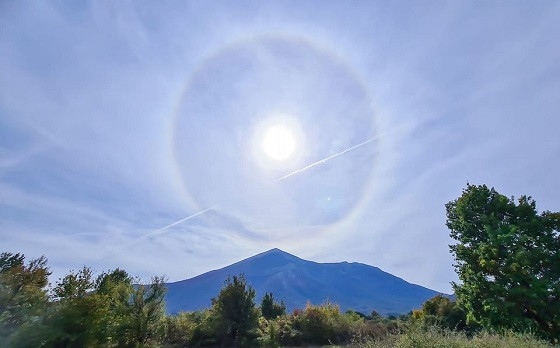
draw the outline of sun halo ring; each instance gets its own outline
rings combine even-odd
[[[174,175],[181,188],[183,197],[191,209],[195,211],[205,209],[208,207],[200,205],[196,198],[191,194],[185,181],[179,161],[176,143],[177,135],[177,123],[180,118],[180,110],[182,105],[187,102],[191,88],[193,83],[211,62],[219,57],[226,55],[235,50],[256,45],[262,42],[280,40],[288,43],[303,44],[318,53],[336,62],[345,69],[346,73],[359,85],[370,102],[371,116],[371,122],[378,129],[377,115],[373,110],[373,105],[367,85],[363,81],[357,73],[337,54],[333,50],[303,36],[288,34],[264,34],[262,35],[255,35],[235,40],[232,42],[221,45],[203,59],[188,77],[184,88],[179,96],[170,126],[170,146],[172,153]],[[355,218],[360,212],[364,202],[368,200],[373,191],[374,183],[375,168],[372,168],[362,194],[355,202],[352,209],[344,216],[331,224],[326,228],[321,228],[321,235],[327,235],[340,229],[340,227]],[[283,156],[290,157],[279,152],[276,156],[282,160]],[[287,235],[285,241],[289,240],[293,236]],[[371,164],[375,167],[375,163]]]

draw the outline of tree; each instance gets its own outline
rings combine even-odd
[[[5,252],[0,255],[0,347],[4,343],[10,346],[17,346],[15,340],[20,340],[22,331],[28,332],[33,325],[34,332],[38,331],[39,320],[44,313],[48,302],[46,287],[50,273],[46,265],[47,261],[44,256],[30,261],[26,264],[24,255],[19,253],[14,254]],[[31,335],[27,334],[27,341],[29,342]]]
[[[536,209],[536,202],[530,197],[522,196],[516,201],[498,193],[494,188],[490,189],[485,185],[478,186],[468,184],[461,197],[446,204],[447,226],[450,230],[450,236],[458,242],[449,246],[456,259],[455,269],[462,283],[453,285],[459,305],[465,308],[468,320],[492,328],[507,328],[523,331],[529,330],[549,338],[560,338],[560,214],[547,211],[539,214]]]
[[[109,272],[103,273],[97,277],[95,288],[96,296],[102,299],[102,302],[106,308],[105,322],[100,324],[104,326],[104,331],[107,338],[108,342],[117,343],[120,347],[132,344],[128,340],[130,339],[131,305],[131,299],[134,291],[133,284],[133,278],[125,271],[118,268]]]
[[[153,277],[149,285],[138,285],[132,294],[132,298],[130,306],[129,333],[130,340],[135,346],[139,345],[143,345],[149,341],[155,339],[157,335],[157,331],[160,323],[164,318],[165,314],[165,295],[167,291],[163,277]]]
[[[250,344],[255,337],[254,332],[258,326],[258,320],[259,314],[255,304],[255,291],[251,286],[247,284],[243,274],[238,276],[228,277],[217,297],[212,299],[212,309],[218,320],[222,338],[225,344],[234,344],[240,346]]]
[[[110,338],[107,328],[110,317],[110,312],[105,297],[99,296],[96,292],[92,269],[84,266],[81,270],[68,274],[58,281],[53,291],[55,298],[54,307],[49,319],[50,325],[54,330],[53,336],[48,339],[51,346],[76,347],[99,346],[108,342]]]
[[[51,346],[76,347],[99,346],[142,346],[155,337],[161,321],[164,315],[164,298],[166,290],[163,277],[154,277],[149,285],[133,285],[133,278],[124,270],[118,269],[99,275],[94,281],[93,274],[90,268],[85,267],[77,272],[72,272],[57,282],[56,286],[53,291],[56,299],[52,313],[49,319],[49,325],[54,329],[52,334],[44,340]]]
[[[275,302],[274,299],[273,293],[267,293],[263,297],[261,303],[261,310],[262,316],[266,319],[274,319],[279,316],[286,314],[286,307],[283,301],[280,303]]]

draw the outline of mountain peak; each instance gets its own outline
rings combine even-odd
[[[366,314],[374,310],[380,313],[405,313],[420,306],[426,300],[436,295],[436,291],[412,284],[372,266],[363,264],[342,262],[338,263],[319,263],[305,260],[277,248],[273,248],[220,269],[208,272],[193,278],[173,283],[168,283],[167,310],[171,313],[207,308],[211,303],[211,294],[218,294],[225,280],[230,276],[243,273],[256,292],[258,298],[267,292],[273,292],[276,299],[283,300],[289,309],[304,308],[307,302],[318,304],[328,299],[338,304],[342,310],[353,309]]]
[[[267,254],[285,254],[292,255],[278,248],[273,248],[271,249],[261,253],[262,255]]]
[[[273,248],[269,250],[264,252],[265,253],[276,253],[280,252],[281,253],[285,253],[285,252],[278,248]]]
[[[259,258],[267,256],[272,257],[279,257],[284,259],[297,260],[303,260],[296,256],[280,249],[278,248],[272,248],[272,249],[265,251],[255,255],[254,256],[247,259],[246,260],[254,259],[255,258]]]

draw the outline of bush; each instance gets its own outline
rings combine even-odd
[[[194,312],[183,312],[173,316],[167,316],[164,323],[164,338],[163,343],[174,347],[201,346],[215,346],[218,341],[217,333],[218,321],[213,313],[209,310],[203,310]]]
[[[422,305],[422,309],[413,311],[411,317],[413,322],[429,326],[436,326],[447,329],[459,331],[464,331],[469,334],[473,334],[476,329],[476,325],[472,324],[467,325],[466,313],[462,308],[458,306],[456,302],[452,301],[448,298],[441,295],[438,295],[428,300]]]

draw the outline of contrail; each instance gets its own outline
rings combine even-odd
[[[216,208],[222,204],[218,204],[200,211],[187,217],[170,224],[159,229],[146,234],[141,237],[146,237],[157,233],[186,221],[204,213],[208,211]]]
[[[346,153],[359,147],[363,146],[376,140],[385,135],[387,133],[382,133],[382,134],[367,140],[342,151],[332,155],[328,157],[315,162],[307,166],[292,172],[288,174],[283,176],[274,182],[278,182],[283,180],[291,176],[298,174],[307,170],[315,166],[319,165],[328,161],[332,159],[340,156]]]
[[[328,157],[320,160],[298,170],[292,172],[276,180],[275,182],[278,182],[292,176],[307,170],[315,166],[326,162],[332,159],[342,155],[350,151],[365,145],[374,141],[385,135],[387,133],[382,133],[382,134],[367,140]],[[200,211],[194,214],[154,231],[147,234],[142,237],[152,235],[181,223],[197,216],[215,208],[222,204],[219,204]]]
[[[176,225],[193,218],[204,213],[208,211],[216,208],[222,204],[218,204],[209,208],[207,208],[196,213],[186,217],[173,223],[156,230],[147,233],[136,238],[126,246],[130,247],[142,240],[146,238],[154,235]],[[119,249],[112,252],[104,256],[104,258],[115,255],[123,248],[119,248]]]

